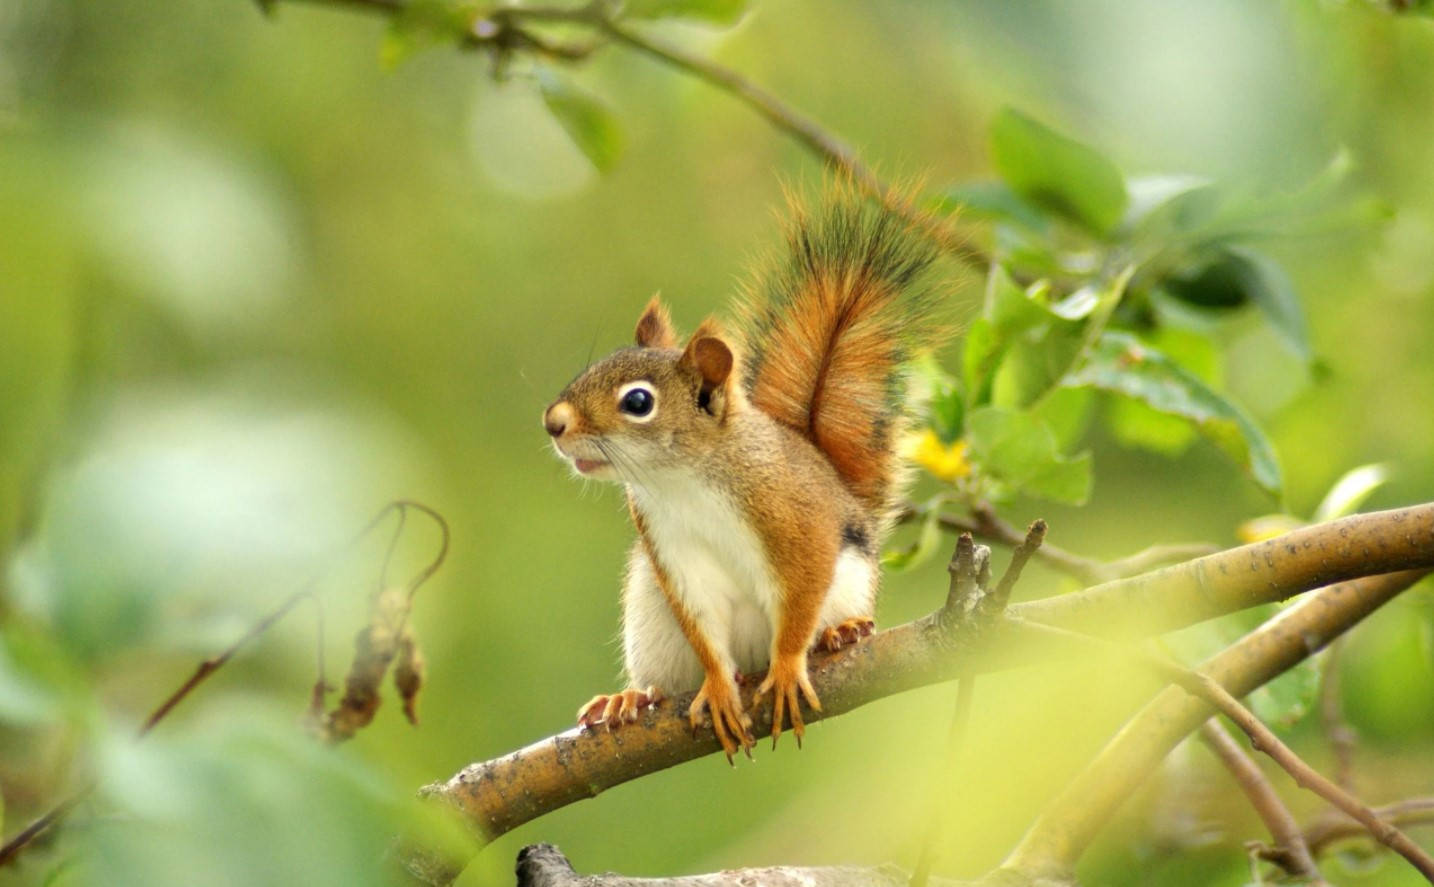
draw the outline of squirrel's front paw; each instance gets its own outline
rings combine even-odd
[[[754,741],[750,734],[751,718],[742,710],[735,686],[723,676],[716,678],[709,674],[689,708],[689,719],[695,736],[700,726],[702,711],[705,707],[710,711],[713,730],[722,746],[730,764],[739,745],[750,758]]]
[[[789,713],[793,733],[800,748],[802,738],[804,734],[804,724],[800,713],[798,691],[812,709],[821,712],[821,705],[807,674],[806,659],[804,654],[777,657],[772,663],[766,678],[758,688],[753,699],[753,710],[757,708],[766,694],[771,691],[774,697],[771,735],[774,749],[782,729],[784,715]]]
[[[642,709],[655,705],[662,700],[662,693],[655,687],[650,687],[645,690],[629,688],[615,694],[596,696],[578,710],[577,723],[580,728],[586,728],[605,723],[609,730],[622,723],[631,723],[636,721]]]

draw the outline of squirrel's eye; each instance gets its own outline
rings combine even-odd
[[[649,416],[652,412],[655,405],[655,397],[649,389],[639,386],[633,386],[620,396],[619,403],[619,409],[624,413],[635,418],[641,418]]]

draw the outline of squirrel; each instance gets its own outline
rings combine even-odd
[[[636,322],[635,343],[586,368],[546,409],[542,421],[557,451],[580,476],[623,484],[637,537],[629,556],[623,591],[623,650],[629,689],[594,697],[577,713],[580,728],[629,722],[668,693],[699,689],[688,713],[695,733],[705,708],[730,763],[739,745],[750,756],[752,719],[741,707],[738,685],[745,675],[768,669],[754,696],[753,712],[771,693],[773,745],[787,716],[799,746],[805,729],[798,701],[819,712],[821,703],[808,678],[807,653],[813,647],[837,650],[872,633],[881,546],[890,531],[905,475],[897,449],[910,412],[907,364],[916,351],[936,345],[940,332],[931,320],[936,297],[927,280],[937,248],[910,222],[843,192],[814,213],[794,203],[785,253],[744,289],[732,334],[710,317],[682,344],[664,305],[654,296]]]

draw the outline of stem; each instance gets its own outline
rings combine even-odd
[[[1260,768],[1244,751],[1217,719],[1204,721],[1200,729],[1201,740],[1213,751],[1234,777],[1269,831],[1281,853],[1282,864],[1290,874],[1309,879],[1312,885],[1327,885],[1318,868],[1294,816],[1284,804]]]
[[[1169,687],[1137,713],[1101,751],[1044,810],[1002,866],[1030,876],[1065,877],[1106,822],[1170,750],[1211,715],[1211,705],[1181,688]],[[1411,571],[1367,577],[1326,587],[1286,609],[1202,665],[1197,672],[1234,694],[1244,695],[1289,669],[1426,575],[1425,571]],[[1104,592],[1095,598],[1111,605],[1113,596]]]

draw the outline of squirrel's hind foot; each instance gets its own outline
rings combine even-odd
[[[709,711],[713,730],[731,765],[738,747],[750,758],[751,750],[755,743],[750,733],[751,719],[741,708],[740,700],[735,687],[731,682],[720,677],[715,680],[710,672],[689,709],[689,719],[695,737],[700,727],[704,707]]]
[[[654,706],[663,699],[662,692],[655,687],[649,687],[645,690],[629,688],[614,694],[604,694],[596,696],[578,710],[577,723],[580,728],[590,728],[604,723],[610,730],[623,723],[635,723],[643,709]]]
[[[821,712],[820,702],[809,680],[804,655],[777,657],[773,662],[766,678],[758,688],[753,698],[753,710],[757,708],[768,691],[773,693],[773,711],[771,735],[774,749],[782,730],[784,716],[789,716],[793,733],[800,748],[805,729],[799,706],[800,697],[804,699],[813,711]]]
[[[834,626],[823,629],[815,648],[829,652],[836,652],[871,635],[874,630],[874,620],[867,618],[852,618]]]

